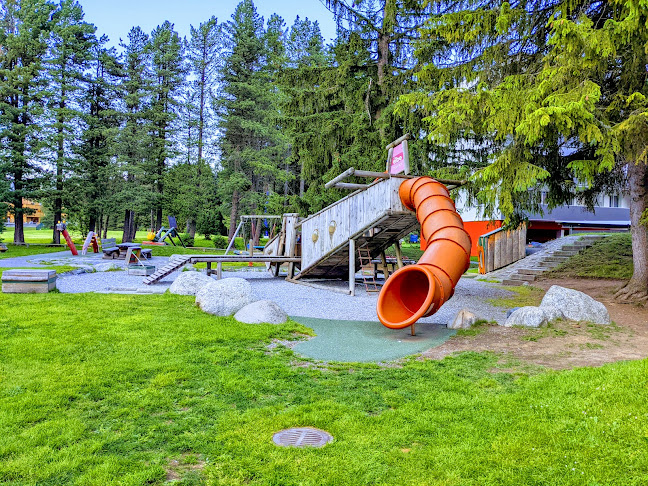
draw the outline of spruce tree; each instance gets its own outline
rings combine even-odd
[[[0,21],[0,45],[2,49],[0,60],[0,176],[10,184],[4,187],[5,193],[0,194],[0,200],[10,203],[10,210],[15,220],[14,243],[24,244],[23,217],[25,213],[23,206],[23,198],[30,199],[38,194],[43,173],[39,158],[42,154],[40,118],[43,112],[44,87],[46,80],[43,59],[47,51],[47,43],[51,26],[50,17],[55,8],[50,2],[43,0],[5,0]]]
[[[493,161],[474,175],[474,182],[480,188],[479,197],[492,210],[502,211],[512,221],[519,212],[538,204],[532,189],[541,181],[551,187],[551,206],[575,196],[589,204],[600,188],[614,184],[620,174],[627,176],[631,202],[634,266],[634,277],[618,295],[620,299],[648,300],[648,234],[644,221],[648,206],[646,160],[648,132],[644,121],[648,115],[646,61],[647,17],[645,8],[635,1],[614,2],[546,2],[538,9],[526,3],[482,6],[479,10],[468,8],[432,18],[422,33],[425,41],[418,46],[418,91],[405,97],[406,108],[424,111],[428,136],[441,144],[452,144],[466,134],[482,134]],[[451,53],[455,54],[453,62],[439,65]]]

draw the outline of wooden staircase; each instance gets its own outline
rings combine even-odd
[[[174,272],[178,270],[185,265],[190,261],[193,255],[173,255],[165,265],[161,267],[154,273],[143,280],[143,284],[149,285],[155,283]]]

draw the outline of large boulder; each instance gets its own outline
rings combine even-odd
[[[549,314],[545,312],[545,310],[539,307],[525,306],[526,307],[521,307],[512,312],[503,325],[506,327],[519,326],[537,328],[547,324],[551,320]]]
[[[221,280],[213,281],[199,290],[196,294],[196,302],[202,310],[212,315],[225,316],[229,316],[234,314],[239,310],[253,301],[253,297],[251,285],[245,279],[239,278],[226,278]]]
[[[195,295],[201,289],[215,280],[200,272],[181,272],[171,285],[168,291],[173,294],[184,295]]]
[[[467,329],[473,326],[480,318],[475,314],[467,309],[461,309],[456,315],[453,320],[448,323],[447,328],[450,329]]]
[[[273,324],[283,324],[288,318],[287,314],[283,311],[279,305],[272,301],[268,300],[261,300],[249,304],[239,310],[234,316],[237,321],[250,324],[268,323]]]
[[[608,311],[604,305],[583,292],[554,285],[546,293],[542,300],[540,307],[544,309],[549,308],[559,309],[566,319],[578,321],[587,321],[599,324],[610,324],[610,317]]]
[[[101,263],[94,265],[94,271],[96,272],[100,272],[119,271],[124,270],[124,268],[122,264],[114,262],[108,262],[106,263]]]

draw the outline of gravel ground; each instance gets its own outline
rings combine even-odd
[[[377,320],[376,311],[377,293],[367,293],[362,283],[357,284],[355,297],[331,290],[323,290],[287,282],[281,278],[274,278],[265,270],[225,271],[224,277],[239,277],[247,279],[251,284],[257,299],[269,299],[278,303],[289,315],[294,316],[349,320]],[[131,276],[125,271],[102,272],[58,275],[57,288],[64,293],[98,292],[105,293],[147,294],[165,292],[180,272],[175,272],[154,285],[143,285],[143,276]],[[460,309],[467,308],[485,320],[504,322],[506,309],[491,306],[485,299],[511,296],[511,292],[492,284],[469,278],[462,278],[456,288],[454,296],[433,316],[419,320],[425,323],[448,324]],[[103,260],[100,255],[89,254],[84,257],[74,257],[67,251],[61,252],[0,260],[0,267],[34,266],[40,263],[48,265],[76,265],[88,267],[101,263],[114,262],[123,265],[122,260]],[[337,281],[317,282],[337,290],[347,290],[347,282]],[[169,259],[163,257],[155,257],[148,261],[159,267]]]

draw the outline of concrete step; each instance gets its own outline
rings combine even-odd
[[[519,274],[526,275],[541,275],[545,271],[544,269],[536,268],[522,268],[517,270],[518,275]]]
[[[502,285],[513,286],[520,286],[528,283],[527,281],[511,278],[506,279],[502,280]]]
[[[540,268],[544,269],[544,271],[550,270],[560,265],[560,262],[544,262],[540,264],[538,264],[538,268]]]
[[[587,248],[591,245],[574,244],[570,244],[572,245],[566,245],[562,246],[560,251],[572,251],[579,252],[586,248]]]
[[[556,256],[571,257],[578,254],[580,252],[576,251],[558,250],[557,250],[553,252],[552,256]]]
[[[569,258],[570,257],[556,256],[548,256],[543,259],[543,263],[548,262],[553,262],[562,263],[568,260]]]
[[[536,275],[522,274],[518,272],[517,274],[513,274],[508,278],[515,280],[520,280],[530,282],[532,282],[536,280]]]

